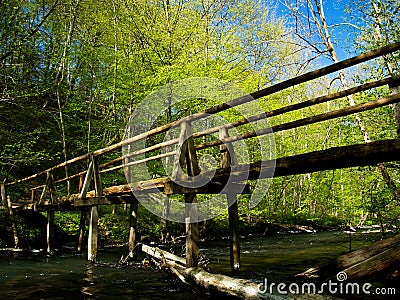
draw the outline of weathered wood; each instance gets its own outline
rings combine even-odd
[[[96,262],[97,254],[98,231],[98,210],[97,206],[92,206],[90,210],[89,230],[88,237],[88,260],[92,262]]]
[[[199,169],[196,153],[194,147],[193,135],[191,125],[187,122],[181,122],[181,131],[179,139],[178,148],[174,164],[172,175],[172,180],[181,180],[183,175],[182,172],[182,168],[186,167],[189,180],[200,173],[200,167]],[[199,251],[199,240],[198,217],[198,212],[197,199],[195,194],[185,194],[185,212],[186,234],[186,267],[195,267],[198,265]]]
[[[199,259],[199,240],[198,217],[198,212],[197,199],[195,194],[185,194],[185,213],[186,219],[185,217],[186,229],[186,267],[197,267]]]
[[[53,176],[51,172],[47,172],[46,182],[42,191],[38,204],[40,205],[44,204],[48,193],[50,194],[50,199],[49,203],[52,204],[56,204],[57,202],[56,192],[55,191],[54,180]]]
[[[214,141],[197,145],[195,148],[197,150],[213,147],[220,145],[224,143],[228,143],[263,135],[270,134],[299,127],[333,119],[341,117],[350,115],[356,113],[369,110],[398,102],[400,101],[400,94],[395,94],[379,99],[375,100],[349,107],[321,114],[314,116],[301,119],[294,121],[281,124],[273,126],[269,128],[264,128],[256,131],[252,131],[244,134],[233,136],[218,141]]]
[[[95,192],[95,196],[102,196],[103,194],[103,189],[100,176],[100,171],[98,161],[98,157],[94,156],[91,156],[91,159],[93,163],[93,175]]]
[[[6,190],[5,185],[6,184],[2,183],[0,185],[0,191],[2,203],[3,208],[6,209],[7,209],[8,206],[7,201]]]
[[[399,79],[400,75],[391,77],[371,82],[339,92],[315,98],[302,102],[290,105],[271,111],[266,111],[260,114],[239,120],[231,123],[222,125],[199,132],[193,134],[194,139],[200,137],[217,132],[223,128],[227,129],[240,126],[252,122],[257,121],[286,113],[337,99],[344,97],[373,88],[379,87],[388,84],[393,87]],[[172,139],[174,140],[165,141],[133,152],[100,165],[101,168],[109,166],[122,161],[122,160],[152,151],[178,143],[179,139]],[[142,163],[153,160],[174,155],[176,152],[170,152],[160,155],[154,156],[138,161],[132,162],[132,165]],[[60,183],[82,175],[86,173],[86,171],[84,171],[56,181],[54,183]],[[124,167],[124,165],[120,165],[115,167],[100,171],[104,173]],[[395,115],[400,113],[400,109],[395,110]],[[400,122],[400,116],[396,118],[397,122]],[[400,104],[395,104],[395,107],[400,107]],[[394,88],[391,93],[396,93]]]
[[[228,102],[210,108],[206,110],[187,117],[181,120],[175,121],[148,131],[110,146],[94,151],[91,155],[98,156],[120,149],[123,146],[149,137],[166,131],[183,121],[189,122],[203,118],[210,114],[214,114],[225,110],[254,100],[263,97],[270,95],[298,84],[304,83],[309,81],[332,73],[358,64],[375,58],[384,55],[400,50],[400,43],[395,43],[359,55],[317,70],[309,72],[299,76],[279,83],[270,87],[251,93],[250,96],[245,96],[234,99]],[[9,185],[24,182],[42,175],[46,173],[76,162],[82,161],[89,158],[90,154],[85,154],[66,161],[46,170],[16,181],[6,184]]]
[[[205,176],[207,179],[210,174],[214,174],[213,181],[218,182],[226,180],[230,175],[233,181],[241,181],[249,179],[266,178],[309,173],[326,170],[372,165],[383,162],[398,161],[400,158],[400,139],[392,139],[373,142],[366,144],[359,144],[347,146],[335,147],[329,149],[310,152],[304,154],[294,155],[289,157],[279,158],[274,161],[261,161],[249,164],[243,164],[234,166],[230,168],[220,168],[215,171],[208,171],[204,172],[199,176]]]
[[[128,242],[129,254],[128,254],[130,258],[135,259],[137,255],[136,250],[137,230],[137,219],[138,205],[138,201],[137,199],[133,197],[133,202],[130,206],[130,211],[129,232],[129,240]]]
[[[3,184],[0,184],[0,193],[3,207],[8,211],[10,217],[14,240],[14,248],[18,248],[19,246],[19,241],[17,228],[14,217],[14,214],[11,201],[9,196],[7,196],[5,184],[1,183]]]
[[[382,86],[388,84],[393,87],[399,79],[400,75],[391,77],[371,82],[339,92],[311,99],[303,102],[290,105],[271,111],[266,111],[260,114],[246,118],[227,124],[222,125],[199,132],[193,134],[194,139],[200,137],[217,132],[221,129],[227,129],[240,126],[252,122],[257,121],[286,113],[337,99],[370,89]],[[175,144],[179,142],[179,139],[172,139],[174,140],[165,141],[133,152],[100,165],[100,167],[106,167],[122,161],[124,159],[129,158]],[[153,160],[174,155],[174,152],[169,152],[165,154],[149,157],[139,161],[132,162],[132,165],[142,163]],[[54,183],[59,183],[79,176],[86,173],[85,171],[57,181]],[[104,170],[101,171],[105,173],[121,168],[125,165],[121,165]],[[395,107],[400,107],[400,104],[395,104]],[[394,110],[397,111],[400,115],[400,109]],[[400,117],[395,119],[400,121]]]
[[[80,220],[79,230],[77,242],[76,247],[77,252],[80,253],[81,253],[84,239],[86,227],[88,216],[88,212],[85,210],[84,209],[81,213]]]
[[[339,257],[333,261],[307,270],[295,276],[299,277],[317,279],[327,279],[332,276],[337,274],[340,271],[346,270],[348,271],[347,275],[353,275],[358,278],[366,272],[380,272],[382,267],[388,267],[385,264],[388,257],[387,253],[391,253],[392,257],[392,262],[396,262],[396,255],[392,255],[392,249],[400,253],[400,235],[396,236],[397,237],[382,240],[375,243]],[[377,259],[376,264],[376,268],[369,266],[369,262],[375,259]],[[381,263],[380,263],[381,259],[385,260]],[[368,264],[363,265],[364,261]],[[361,270],[365,267],[364,271]],[[382,257],[378,256],[382,254]]]
[[[80,174],[79,176],[78,189],[79,194],[82,190],[84,182],[85,176],[82,175],[84,174]]]
[[[19,248],[19,240],[17,227],[15,221],[14,214],[12,206],[12,203],[9,195],[7,195],[7,206],[9,214],[11,221],[12,228],[13,232],[14,244],[14,248]]]
[[[90,218],[89,226],[88,243],[88,261],[95,262],[97,258],[98,236],[98,206],[92,206],[90,212],[91,213]],[[90,160],[92,164],[95,193],[95,196],[98,197],[103,195],[103,190],[100,177],[98,161],[98,158],[93,155],[90,155]],[[90,173],[90,170],[87,171]]]
[[[152,256],[159,260],[166,259],[168,263],[175,263],[183,267],[186,265],[186,260],[183,258],[166,251],[163,250],[156,247],[152,247],[144,244],[142,244],[142,250],[143,252]]]
[[[343,270],[347,275],[350,280],[359,280],[373,275],[380,274],[386,270],[390,270],[394,271],[398,269],[398,266],[400,262],[400,246],[395,246],[397,247],[390,248],[372,257],[350,267]]]
[[[240,270],[240,248],[239,225],[238,211],[237,198],[237,194],[227,194],[227,200],[230,205],[228,208],[229,230],[229,236],[230,258],[230,262],[232,273],[237,274]]]
[[[205,271],[204,269],[196,267],[189,268],[185,268],[186,260],[173,254],[155,247],[152,247],[142,244],[142,251],[167,265],[173,273],[179,277],[182,281],[195,287],[201,287],[209,292],[217,293],[220,295],[231,296],[242,299],[284,299],[283,297],[267,294],[259,293],[259,288],[257,284],[244,279],[233,278],[219,274],[212,274]]]
[[[52,252],[54,237],[54,211],[47,211],[47,253],[51,254]]]
[[[158,191],[163,190],[165,182],[169,182],[170,178],[166,177],[160,178],[152,179],[145,181],[141,181],[134,183],[131,185],[127,184],[105,188],[103,190],[103,195],[105,196],[132,195],[132,191],[136,193],[142,192],[147,193],[160,192]],[[65,201],[73,202],[80,198],[80,194],[74,194],[67,197],[61,198]],[[95,190],[87,192],[86,198],[95,197]]]
[[[226,193],[233,194],[250,194],[250,188],[248,184],[238,183],[230,183],[230,187],[229,191],[224,189],[225,185],[225,182],[209,182],[202,186],[197,187],[183,186],[173,181],[169,181],[164,183],[164,194],[168,195],[175,194],[223,194],[221,193],[228,194]],[[189,181],[185,183],[189,186]]]
[[[88,168],[80,193],[79,198],[85,198],[88,192],[90,186],[91,180],[93,176],[93,161],[94,160],[90,159]]]
[[[49,171],[47,175],[48,181],[48,189],[50,193],[50,203],[52,204],[56,204],[57,202],[56,189],[55,191],[54,179],[53,174],[50,172]]]
[[[161,230],[161,242],[165,243],[167,239],[168,233],[168,219],[170,211],[170,198],[168,197],[167,196],[164,200],[164,202],[162,214],[160,222]]]
[[[45,204],[41,205],[36,203],[29,203],[19,208],[14,208],[15,211],[25,210],[29,210],[30,209],[36,211],[63,211],[78,211],[81,209],[74,207],[72,203],[68,203],[50,204]]]
[[[222,129],[228,129],[236,127],[253,122],[276,116],[282,115],[282,114],[309,107],[351,95],[360,92],[385,85],[394,83],[399,80],[400,76],[395,76],[371,82],[335,93],[322,96],[298,103],[286,106],[273,110],[265,111],[257,115],[255,115],[238,120],[228,124],[225,124],[215,127],[199,132],[193,134],[193,137],[196,138],[200,137],[217,132]]]
[[[32,179],[36,178],[45,174],[48,172],[51,172],[62,167],[64,167],[67,165],[72,164],[77,162],[82,161],[89,158],[90,154],[89,153],[74,158],[66,161],[57,165],[40,172],[32,175],[15,181],[7,184],[8,185],[13,185],[19,183],[25,182]]]
[[[74,206],[77,207],[81,207],[99,205],[107,205],[124,204],[128,204],[133,203],[134,199],[133,195],[132,194],[129,194],[125,195],[118,196],[111,195],[95,197],[89,197],[81,199],[76,199],[74,202]]]
[[[31,189],[31,203],[34,203],[36,198],[36,189]]]
[[[173,156],[177,153],[174,151],[166,153],[165,153],[148,157],[143,159],[130,162],[129,163],[124,165],[120,165],[106,169],[101,171],[101,173],[106,173],[108,172],[117,170],[127,166],[131,166],[139,164],[143,164],[143,163],[155,160],[159,160],[157,159]]]
[[[378,57],[395,51],[400,50],[400,42],[376,49],[342,61],[320,69],[306,73],[296,77],[289,79],[267,88],[259,90],[250,94],[252,98],[257,99],[270,95],[290,87],[313,80],[315,79],[332,73]],[[238,105],[251,101],[250,99],[244,99],[242,97],[217,106],[215,106],[206,111],[206,113],[213,114]]]
[[[229,237],[230,259],[230,264],[232,273],[235,274],[239,273],[240,269],[240,252],[239,223],[238,212],[237,199],[237,195],[231,191],[227,194],[229,227]],[[227,168],[232,166],[236,164],[236,160],[234,150],[232,144],[228,143],[229,144],[223,144],[220,146],[221,158],[221,168]],[[219,137],[221,141],[229,136],[228,129],[222,127],[219,132]]]
[[[257,284],[253,282],[244,279],[232,278],[224,275],[218,274],[212,274],[208,272],[201,268],[187,268],[185,269],[179,269],[179,272],[184,276],[185,280],[192,283],[200,286],[208,291],[216,292],[235,297],[242,299],[283,299],[283,297],[271,295],[272,294],[263,294],[259,293],[259,288]]]

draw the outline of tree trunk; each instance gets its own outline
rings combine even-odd
[[[330,54],[331,58],[336,64],[339,60],[334,46],[331,40],[331,36],[329,32],[327,22],[325,16],[323,5],[323,0],[314,0],[321,23],[322,24],[318,24],[320,33],[326,48]],[[395,184],[391,178],[386,168],[383,164],[379,164],[378,167],[380,171],[384,181],[388,187],[394,197],[400,205],[400,192]],[[367,131],[359,115],[356,112],[354,115],[364,140],[367,144],[371,142]],[[343,71],[339,71],[339,77],[343,87],[348,90],[349,84],[346,77],[345,73]],[[355,106],[356,104],[352,95],[347,96],[347,97],[351,106]],[[400,116],[396,114],[397,130],[399,134]],[[399,103],[395,103],[395,112],[400,115],[400,111]],[[389,73],[393,71],[390,64],[386,63]],[[379,30],[377,35],[381,37]],[[374,1],[371,2],[375,5]]]
[[[344,271],[350,280],[354,280],[380,273],[386,270],[397,267],[400,261],[400,235],[393,238],[382,240],[371,245],[341,256],[332,262],[309,269],[302,273],[297,275],[297,277],[311,278],[315,279],[324,280],[334,276],[339,272]]]

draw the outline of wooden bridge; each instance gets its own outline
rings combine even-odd
[[[357,113],[400,102],[399,86],[400,82],[400,75],[374,81],[334,93],[318,97],[299,103],[286,106],[202,131],[191,133],[191,122],[244,104],[250,101],[271,95],[280,91],[389,54],[400,50],[400,43],[396,43],[290,79],[251,94],[252,97],[241,97],[165,125],[161,126],[102,149],[69,160],[23,179],[1,184],[1,195],[4,207],[8,207],[11,215],[21,210],[29,209],[47,212],[48,220],[47,232],[48,252],[52,246],[54,211],[82,211],[79,246],[81,244],[85,226],[85,214],[90,211],[88,242],[88,259],[95,262],[97,253],[98,219],[98,205],[121,204],[130,204],[130,222],[129,253],[133,256],[135,245],[138,201],[132,192],[147,194],[162,192],[166,195],[177,194],[184,194],[189,209],[186,213],[192,221],[186,223],[186,266],[197,266],[199,251],[198,223],[192,220],[197,215],[190,212],[191,204],[196,203],[196,194],[217,194],[223,191],[232,204],[229,208],[230,250],[232,271],[237,271],[240,266],[240,254],[237,197],[237,190],[243,190],[248,191],[247,180],[290,175],[342,168],[371,165],[400,160],[400,138],[325,149],[271,160],[235,165],[232,143],[241,139],[245,140],[262,135],[266,135]],[[229,130],[253,122],[345,97],[385,85],[389,85],[391,93],[382,98],[293,121],[229,137]],[[208,183],[200,187],[188,187],[181,182],[189,179],[182,175],[179,179],[167,177],[153,178],[146,181],[103,187],[102,174],[121,171],[129,173],[129,166],[160,160],[168,156],[173,157],[175,167],[184,166],[189,177],[201,177],[213,174]],[[181,134],[179,138],[153,144],[114,159],[107,159],[111,152],[120,152],[122,147],[166,132],[174,126],[181,126]],[[220,156],[220,169],[209,171],[201,171],[198,165],[196,151],[219,146]],[[12,199],[6,194],[11,190],[21,186],[31,191],[28,197],[20,199]],[[61,169],[73,166],[82,171],[66,177],[55,178],[55,174],[62,175]],[[158,149],[178,143],[178,150],[170,153],[159,154]],[[201,138],[209,134],[219,133],[219,140],[204,142]],[[56,187],[66,184],[67,195],[57,195]],[[228,179],[233,180],[237,189],[233,187],[228,191],[223,189]],[[146,159],[135,160],[136,156],[146,154]],[[400,136],[400,124],[397,122],[397,132]],[[90,188],[92,180],[94,189]]]

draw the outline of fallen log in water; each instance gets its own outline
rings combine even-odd
[[[332,262],[309,269],[302,273],[295,275],[298,277],[324,280],[336,275],[339,272],[343,271],[346,273],[349,280],[358,280],[372,275],[377,274],[395,267],[400,263],[400,234],[398,236],[380,241],[350,253],[341,256]]]
[[[198,287],[211,293],[228,296],[241,299],[268,299],[272,300],[291,299],[316,299],[336,299],[327,295],[309,294],[291,294],[283,296],[262,292],[262,286],[260,291],[260,285],[251,281],[244,279],[234,278],[220,274],[212,274],[199,267],[186,268],[184,259],[173,254],[155,247],[151,247],[146,245],[142,245],[142,251],[162,262],[162,265],[166,266],[183,282],[192,286],[194,290],[199,291]]]
[[[282,299],[281,297],[272,295],[266,295],[259,293],[258,285],[255,283],[244,279],[232,278],[231,277],[219,274],[212,274],[199,267],[195,268],[185,268],[186,261],[180,257],[168,252],[155,247],[151,247],[146,245],[142,245],[142,251],[159,260],[168,266],[174,274],[178,276],[181,280],[188,284],[198,286],[209,291],[244,299]]]
[[[143,244],[142,247],[142,251],[157,259],[175,267],[176,266],[185,267],[187,261],[183,258],[171,253],[158,248],[157,247],[153,247]]]

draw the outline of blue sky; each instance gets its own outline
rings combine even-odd
[[[335,48],[340,60],[342,60],[355,55],[355,52],[351,51],[351,44],[353,44],[348,41],[354,39],[358,31],[353,27],[346,25],[341,25],[339,26],[330,27],[330,31],[332,35],[332,39],[335,44]],[[347,22],[350,18],[349,14],[345,12],[346,7],[351,3],[351,0],[323,0],[325,14],[329,26],[332,25],[339,24]],[[277,14],[286,17],[288,14],[287,8],[279,4]],[[294,2],[295,0],[287,0],[290,2]],[[306,1],[304,0],[296,0],[298,1]]]

